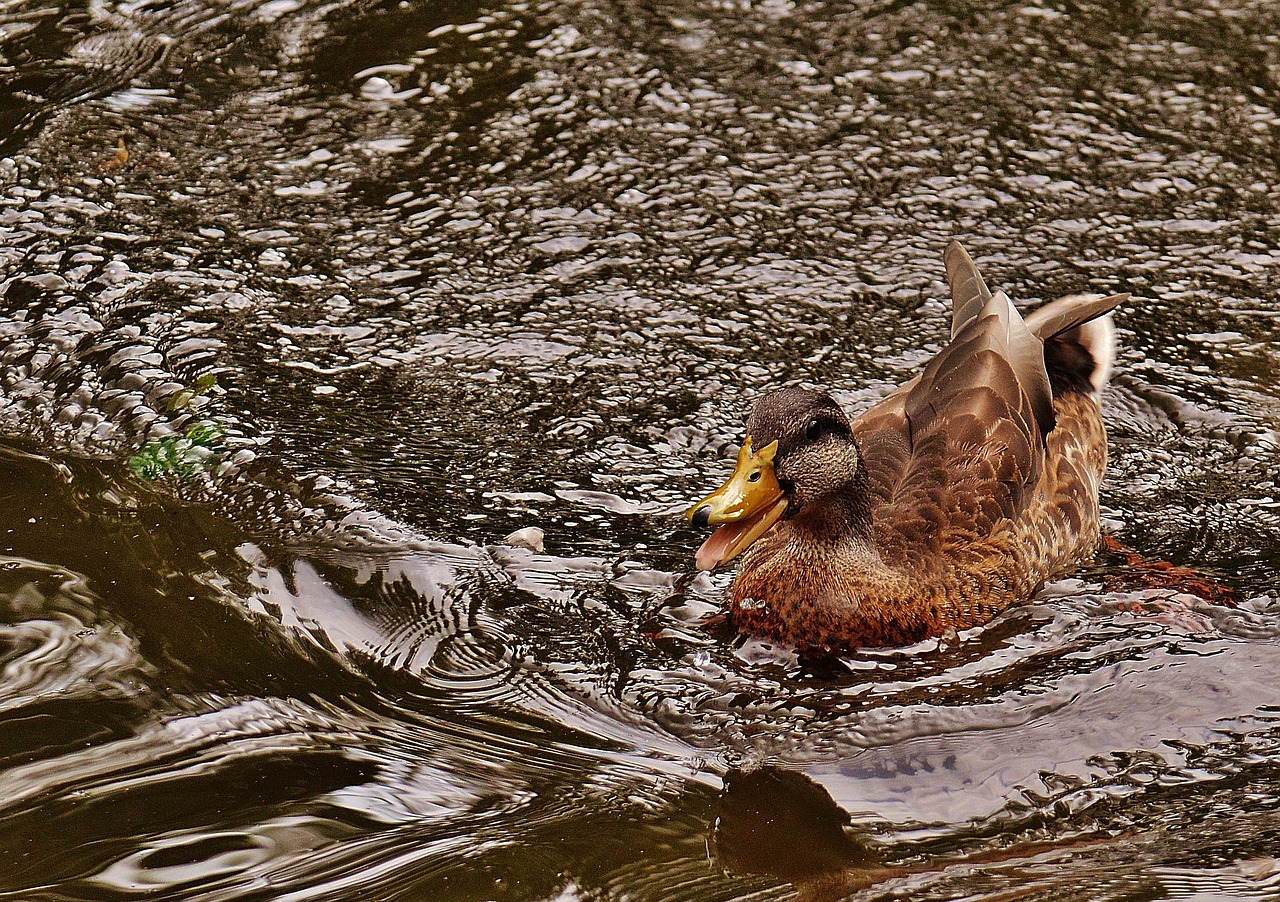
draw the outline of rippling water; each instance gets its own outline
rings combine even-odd
[[[1257,2],[666,2],[141,2],[0,4],[0,632],[0,899],[1165,899],[1280,898],[1280,451],[1280,156],[1280,6]],[[1103,491],[1109,533],[1147,559],[1173,561],[1235,590],[1238,607],[1212,606],[1172,586],[1146,588],[1120,555],[1107,556],[982,629],[820,666],[707,626],[728,578],[692,574],[696,536],[674,514],[723,475],[751,398],[781,383],[828,388],[855,410],[910,375],[945,339],[941,248],[962,235],[991,281],[1025,302],[1077,291],[1132,291],[1107,408],[1113,459]]]

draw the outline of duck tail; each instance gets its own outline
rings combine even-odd
[[[1116,352],[1116,332],[1111,311],[1130,297],[1126,294],[1103,297],[1096,295],[1080,295],[1061,298],[1036,310],[1026,318],[1028,328],[1044,341],[1046,370],[1055,396],[1070,391],[1085,392],[1096,396],[1108,382]]]
[[[1130,297],[1127,293],[1108,296],[1077,295],[1060,298],[1035,310],[1024,318],[1026,329],[1044,344],[1044,363],[1052,395],[1075,391],[1098,395],[1109,379],[1116,350],[1116,337],[1111,311]],[[958,241],[952,240],[943,256],[953,300],[952,338],[956,338],[972,321],[988,311],[994,297],[979,273],[972,259]]]

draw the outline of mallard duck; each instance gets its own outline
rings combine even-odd
[[[729,601],[729,616],[738,629],[814,653],[909,644],[942,632],[982,624],[1007,607],[1029,599],[1047,581],[1094,553],[1099,541],[1098,487],[1106,465],[1106,438],[1098,404],[1116,352],[1110,311],[1129,296],[1073,296],[1051,302],[1023,318],[1004,292],[990,292],[967,252],[954,240],[943,255],[953,306],[950,342],[915,377],[853,420],[826,394],[789,387],[760,397],[751,410],[734,472],[723,486],[691,507],[686,515],[696,527],[719,526],[695,554],[698,569],[711,570],[742,556]]]

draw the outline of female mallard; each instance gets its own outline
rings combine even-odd
[[[712,569],[743,553],[742,567],[732,586],[730,614],[738,629],[813,651],[908,644],[953,628],[974,626],[1036,593],[1044,582],[1095,551],[1099,538],[1098,488],[1106,463],[1106,439],[1097,401],[1114,359],[1115,340],[1109,312],[1128,295],[1067,297],[1041,307],[1023,319],[1004,292],[990,293],[966,251],[954,240],[943,255],[954,305],[950,343],[914,378],[851,422],[826,394],[790,388],[765,395],[754,404],[734,473],[723,486],[688,510],[695,526],[721,525],[696,552],[699,569]]]

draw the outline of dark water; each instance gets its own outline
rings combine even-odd
[[[0,553],[0,899],[384,900],[1280,899],[1280,494],[1276,423],[1280,410],[1280,5],[1243,2],[609,2],[144,2],[0,6]],[[1026,302],[1074,291],[1133,291],[1107,413],[1114,448],[1104,496],[1110,533],[1147,557],[1198,569],[1237,590],[1237,610],[1127,583],[1123,561],[1106,558],[983,629],[818,670],[704,626],[727,580],[691,575],[696,536],[673,515],[725,474],[746,406],[766,386],[821,385],[856,409],[910,375],[945,336],[941,249],[962,235],[992,282]],[[502,543],[514,529],[544,529],[545,552]]]

